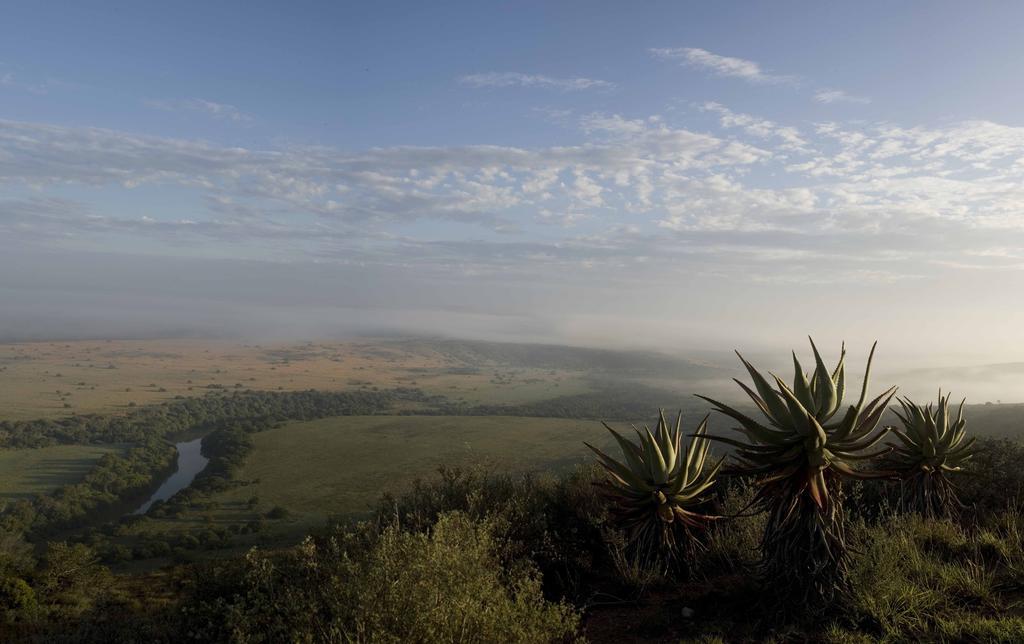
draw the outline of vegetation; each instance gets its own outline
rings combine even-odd
[[[6,640],[39,642],[176,641],[439,641],[461,632],[472,641],[621,641],[625,633],[641,641],[958,641],[1019,642],[1024,624],[1015,609],[1024,577],[1024,515],[1016,505],[983,515],[970,524],[894,514],[881,507],[876,520],[857,512],[850,522],[849,589],[844,601],[785,615],[761,599],[780,590],[776,582],[751,576],[765,515],[740,513],[757,491],[739,480],[719,487],[718,511],[738,518],[712,526],[706,537],[707,547],[685,577],[670,569],[646,568],[626,553],[624,536],[612,524],[597,483],[605,476],[600,468],[586,468],[561,478],[493,473],[477,467],[469,470],[444,469],[438,476],[416,483],[406,495],[382,498],[373,521],[325,527],[297,546],[282,550],[259,550],[176,567],[156,578],[110,577],[85,546],[52,545],[53,553],[20,567],[20,581],[5,582]],[[1024,473],[1014,468],[1001,472],[978,472],[986,488],[1003,476],[1024,479]],[[979,458],[1003,445],[979,440]],[[20,549],[6,542],[4,561],[14,561]],[[975,506],[970,490],[963,490],[964,503]],[[1024,447],[1014,446],[1016,459],[1024,456]]]
[[[502,415],[553,418],[577,418],[601,420],[632,421],[648,417],[657,410],[676,401],[678,394],[659,388],[633,384],[599,382],[593,384],[595,391],[554,397],[520,404],[484,404],[472,406],[446,405],[444,413],[472,415]],[[699,420],[704,414],[693,411],[694,420]]]
[[[81,482],[66,485],[49,495],[41,495],[6,506],[0,516],[0,528],[14,532],[25,532],[38,540],[59,531],[81,526],[87,518],[95,519],[117,509],[125,499],[135,498],[152,488],[155,482],[174,468],[175,452],[173,446],[156,438],[151,438],[121,454],[104,455]]]
[[[644,377],[703,379],[716,369],[654,353],[586,349],[545,345],[524,345],[429,339],[355,340],[336,342],[253,345],[197,340],[73,341],[62,343],[35,342],[0,345],[0,419],[66,418],[85,414],[120,415],[138,408],[218,390],[296,391],[385,390],[415,386],[432,395],[444,395],[469,407],[480,405],[528,405],[556,395],[569,396],[613,389],[593,378],[614,380],[616,385]],[[642,414],[623,419],[644,418],[660,406],[674,403],[676,394],[659,400]],[[595,418],[619,418],[592,411]]]
[[[326,392],[312,391],[290,392],[266,392],[238,391],[227,394],[212,393],[198,398],[190,398],[143,407],[124,415],[114,416],[78,415],[63,419],[44,419],[32,421],[0,421],[0,448],[35,448],[58,444],[121,444],[139,442],[149,439],[213,429],[221,422],[258,418],[277,420],[296,420],[360,414],[371,414],[393,409],[401,401],[425,401],[425,394],[413,388],[375,392]]]
[[[399,390],[392,392],[324,393],[320,392],[253,392],[213,395],[145,408],[124,417],[75,417],[71,419],[0,423],[0,439],[17,446],[42,446],[65,443],[134,443],[124,454],[106,454],[80,482],[62,486],[52,494],[39,496],[9,504],[0,513],[0,527],[12,531],[30,533],[38,537],[81,525],[85,519],[112,518],[129,502],[146,494],[175,466],[175,451],[164,437],[187,432],[211,431],[211,447],[216,453],[219,441],[247,441],[240,434],[269,426],[270,420],[343,415],[349,413],[370,413],[391,408],[398,399],[419,397],[415,390]],[[219,449],[231,453],[216,461],[207,478],[207,482],[225,481],[245,456],[236,447]],[[249,428],[240,429],[237,423],[247,423]]]
[[[70,445],[56,445],[44,448],[25,450],[0,450],[0,506],[7,502],[30,499],[38,494],[50,494],[62,486],[79,481],[87,475],[104,455],[123,453],[124,446]]]
[[[254,641],[497,642],[548,642],[569,639],[578,631],[578,612],[567,604],[545,601],[537,571],[525,562],[505,567],[491,525],[455,512],[441,515],[427,532],[408,532],[391,525],[378,533],[342,533],[325,540],[310,539],[282,556],[252,552],[226,572],[235,578],[229,586],[197,586],[198,593],[186,605],[188,630],[202,641]]]
[[[892,389],[868,401],[872,349],[858,401],[846,406],[845,350],[830,371],[812,343],[815,368],[807,375],[795,355],[793,383],[766,378],[741,356],[753,384],[739,383],[752,402],[752,412],[708,399],[742,436],[717,435],[691,411],[637,431],[637,442],[588,421],[596,393],[575,393],[541,403],[473,407],[407,388],[341,393],[225,391],[133,409],[120,415],[0,423],[5,457],[85,450],[97,456],[56,489],[9,501],[0,515],[0,642],[72,642],[603,641],[1006,641],[1024,640],[1019,602],[1024,586],[1023,446],[1015,441],[966,437],[963,403],[954,418],[946,396],[924,409],[904,399],[892,443],[880,450]],[[171,440],[202,435],[208,465],[190,487],[141,516],[121,516],[173,467]],[[665,392],[625,388],[599,408],[618,419],[647,408]],[[707,462],[711,439],[734,447],[731,466]],[[994,415],[967,410],[986,435]],[[584,440],[598,455],[598,464],[580,465]],[[273,356],[280,362],[306,360],[300,352]],[[507,370],[492,377],[503,384],[521,377]],[[558,408],[562,418],[527,418]],[[684,450],[683,427],[696,426]],[[517,358],[525,365],[537,359],[529,352]],[[375,505],[366,499],[386,489]]]
[[[811,340],[816,366],[810,379],[793,353],[795,374],[792,388],[776,376],[775,388],[747,361],[740,356],[754,383],[756,392],[737,380],[769,423],[765,425],[723,403],[708,399],[718,411],[739,422],[746,441],[721,438],[716,439],[737,447],[735,473],[755,478],[758,489],[755,504],[769,514],[762,542],[764,577],[778,581],[781,599],[816,604],[831,600],[845,585],[848,561],[841,477],[867,477],[850,463],[877,455],[864,452],[883,440],[885,431],[875,431],[881,416],[895,391],[894,387],[866,404],[871,362],[875,351],[872,346],[859,400],[837,420],[833,420],[842,407],[846,387],[844,346],[838,365],[830,373]],[[793,606],[792,601],[782,601],[782,605]]]
[[[904,426],[904,431],[892,427],[892,433],[900,442],[891,444],[892,452],[886,456],[885,463],[899,474],[901,479],[899,504],[901,508],[930,517],[944,517],[959,509],[960,505],[953,483],[947,478],[948,474],[961,472],[965,463],[972,457],[975,438],[965,439],[965,421],[963,413],[964,402],[960,404],[956,419],[950,424],[949,395],[943,397],[940,391],[936,409],[930,405],[922,407],[905,398],[899,400],[904,413],[895,412]]]
[[[336,516],[359,519],[371,516],[381,492],[403,493],[418,478],[428,476],[440,466],[456,467],[485,462],[492,469],[512,472],[537,469],[566,472],[586,460],[582,440],[604,447],[606,435],[599,423],[558,419],[534,419],[501,417],[381,416],[350,416],[281,423],[249,436],[253,449],[229,481],[219,478],[207,484],[207,472],[213,472],[214,461],[193,485],[160,508],[153,508],[148,520],[131,529],[138,534],[177,533],[246,526],[277,505],[290,510],[287,519],[260,523],[259,538],[294,544],[310,530]]]
[[[628,531],[630,541],[638,546],[643,553],[663,553],[673,560],[681,547],[689,553],[698,535],[715,517],[700,512],[699,508],[707,503],[708,492],[712,487],[722,462],[715,463],[708,472],[704,470],[708,452],[707,419],[701,422],[684,453],[682,446],[682,411],[673,426],[669,426],[662,410],[654,433],[645,424],[643,433],[634,426],[640,444],[632,443],[610,427],[605,425],[616,441],[624,457],[624,462],[618,461],[586,442],[586,446],[596,453],[608,480],[601,486],[615,505],[616,521]]]

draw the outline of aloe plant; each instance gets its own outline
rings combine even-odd
[[[966,438],[963,410],[965,400],[961,402],[955,420],[949,413],[949,395],[943,396],[940,390],[936,406],[928,405],[923,407],[906,398],[898,399],[903,412],[895,411],[903,426],[903,430],[892,428],[892,433],[899,441],[889,443],[893,450],[882,462],[900,475],[900,508],[932,518],[948,516],[957,512],[961,505],[954,486],[947,476],[962,471],[964,465],[974,454],[973,446],[976,438]]]
[[[662,409],[654,432],[646,426],[641,430],[633,426],[639,440],[635,444],[605,423],[606,429],[612,434],[622,453],[623,460],[617,460],[589,443],[585,443],[596,455],[607,476],[602,488],[613,503],[615,520],[626,530],[631,542],[646,547],[662,547],[670,558],[678,554],[680,547],[686,548],[698,544],[699,532],[717,517],[700,512],[699,508],[705,504],[722,464],[721,459],[707,469],[709,445],[706,418],[699,424],[686,449],[682,450],[682,411],[673,426],[669,424]]]
[[[772,373],[772,383],[736,352],[752,379],[754,388],[735,380],[755,405],[763,418],[754,418],[726,404],[703,396],[717,411],[738,422],[741,438],[710,437],[736,448],[730,472],[756,480],[755,506],[769,513],[762,539],[762,574],[777,584],[782,596],[797,594],[800,601],[826,601],[845,585],[848,559],[843,508],[842,480],[849,477],[866,478],[885,474],[860,470],[854,463],[884,454],[889,450],[869,451],[883,440],[887,429],[878,429],[880,418],[895,392],[895,386],[868,402],[868,382],[876,345],[872,347],[858,401],[841,413],[847,388],[844,345],[836,368],[828,370],[811,339],[815,363],[814,373],[806,374],[794,352],[793,359],[795,375],[791,386]]]

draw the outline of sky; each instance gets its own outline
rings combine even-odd
[[[1024,361],[1024,83],[1020,82],[1024,4],[1009,2],[474,2],[136,2],[6,2],[0,30],[0,336],[7,338],[189,334],[308,338],[355,332],[438,333],[466,337],[664,349],[796,346],[810,333],[824,343],[881,341],[881,352],[922,365]]]

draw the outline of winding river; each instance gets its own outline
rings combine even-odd
[[[177,470],[168,477],[150,497],[147,501],[131,514],[136,515],[145,514],[154,503],[159,500],[165,501],[181,490],[190,485],[197,475],[207,466],[209,459],[202,455],[201,451],[202,438],[176,444],[177,454]]]

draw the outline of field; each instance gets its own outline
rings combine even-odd
[[[363,517],[384,492],[402,492],[415,478],[431,476],[439,466],[481,465],[496,470],[560,470],[591,459],[583,439],[614,449],[600,424],[571,417],[652,420],[657,406],[684,407],[687,427],[693,427],[708,407],[688,394],[694,390],[736,397],[735,386],[720,387],[730,370],[666,355],[553,346],[426,339],[362,339],[319,343],[251,344],[196,340],[43,342],[0,345],[0,419],[55,418],[86,412],[112,414],[178,397],[202,396],[212,391],[257,390],[368,390],[412,386],[450,401],[482,406],[475,416],[400,416],[341,417],[294,423],[253,435],[254,445],[230,489],[205,498],[179,516],[152,516],[127,532],[193,534],[265,519],[263,529],[241,541],[293,542],[331,517]],[[67,446],[0,453],[0,499],[27,498],[82,479],[106,448]],[[1024,430],[1024,404],[971,405],[967,411],[971,431],[980,435],[1016,437]],[[726,432],[727,420],[712,417],[712,432]]]
[[[0,450],[0,505],[6,502],[30,497],[51,492],[62,485],[75,482],[81,479],[104,454],[121,451],[117,446],[93,446],[59,445],[37,449],[8,449]]]
[[[286,519],[268,522],[267,534],[282,536],[298,536],[332,516],[362,517],[385,491],[401,492],[416,478],[429,478],[439,466],[487,465],[500,471],[531,470],[564,471],[589,458],[583,440],[607,445],[607,434],[599,423],[588,421],[503,417],[450,417],[374,416],[333,418],[307,422],[295,422],[255,435],[255,447],[238,478],[249,484],[216,496],[212,500],[219,506],[208,511],[190,513],[179,519],[151,519],[143,529],[161,531],[200,528],[211,523],[244,523],[280,505],[290,513]],[[250,508],[249,501],[255,496],[259,502]]]
[[[150,404],[180,396],[198,396],[212,389],[299,390],[309,389],[330,390],[412,387],[470,403],[514,403],[589,391],[585,367],[562,368],[504,364],[481,355],[447,351],[443,345],[425,342],[373,341],[263,345],[195,340],[149,340],[145,341],[89,341],[0,344],[0,419],[54,418],[79,413],[119,413],[134,405]]]
[[[113,506],[108,524],[76,510],[105,491],[83,484],[83,495],[53,496],[38,505],[81,522],[60,535],[89,545],[89,554],[111,567],[119,586],[137,591],[156,575],[184,572],[182,562],[237,561],[253,547],[283,553],[336,518],[344,522],[371,517],[384,493],[403,494],[417,478],[437,482],[437,469],[478,467],[487,472],[534,472],[556,474],[595,460],[582,442],[589,441],[617,455],[618,448],[594,417],[628,427],[624,419],[653,422],[658,407],[683,408],[685,429],[693,428],[709,407],[688,394],[696,390],[735,401],[740,391],[725,378],[736,370],[664,355],[551,346],[412,339],[390,339],[279,345],[237,344],[191,340],[0,344],[0,420],[46,418],[53,421],[1,427],[51,440],[85,440],[85,433],[61,433],[60,428],[105,427],[87,419],[59,420],[84,411],[116,416],[134,408],[182,397],[203,398],[165,414],[160,410],[138,410],[129,422],[111,422],[134,433],[109,435],[113,444],[135,440],[141,428],[173,441],[207,435],[213,467],[191,490],[144,516],[117,518],[121,510]],[[0,451],[0,503],[37,496],[82,479],[104,453],[124,448],[116,444],[101,446],[76,445]],[[980,436],[1019,437],[1024,429],[1024,404],[979,404],[968,406],[969,432]],[[617,641],[634,614],[596,611],[587,615],[587,632],[600,641],[604,620],[613,624],[604,640]],[[389,396],[271,395],[269,391],[323,390],[349,392],[397,388],[418,388],[433,398],[406,391]],[[676,614],[698,586],[673,585],[664,610],[651,603],[653,615]],[[321,416],[344,412],[345,407],[325,406],[324,399],[384,401],[357,408],[362,416]],[[202,411],[163,434],[161,419],[175,419],[182,409],[210,410],[216,420],[206,423]],[[586,492],[569,506],[593,511],[597,490],[588,480],[574,481]],[[744,527],[738,566],[750,566],[757,536]],[[696,607],[712,630],[718,595]],[[486,508],[496,516],[522,508],[516,502],[497,501]],[[982,487],[1009,494],[1020,488],[1015,479]],[[710,422],[711,433],[724,433],[733,423],[718,414]],[[175,598],[167,578],[155,585],[161,602]],[[589,523],[572,524],[558,535],[587,534]],[[125,452],[134,458],[167,448],[154,442],[153,447]],[[545,539],[528,543],[528,550],[545,553],[551,544]],[[551,569],[558,580],[575,554]],[[114,480],[131,480],[130,468],[120,466]],[[602,562],[603,544],[583,558]],[[730,535],[721,542],[722,552],[735,554]],[[663,631],[682,634],[678,624],[663,623]],[[321,420],[277,422],[272,418],[317,418]],[[618,576],[607,589],[619,596]],[[224,393],[254,390],[237,399]],[[547,480],[536,489],[558,490]],[[566,547],[575,552],[581,546],[570,539]],[[728,448],[715,444],[714,453],[721,456]],[[942,593],[960,602],[954,589]],[[538,496],[533,502],[563,498]],[[300,401],[290,408],[282,400]],[[897,422],[891,413],[882,422]]]

